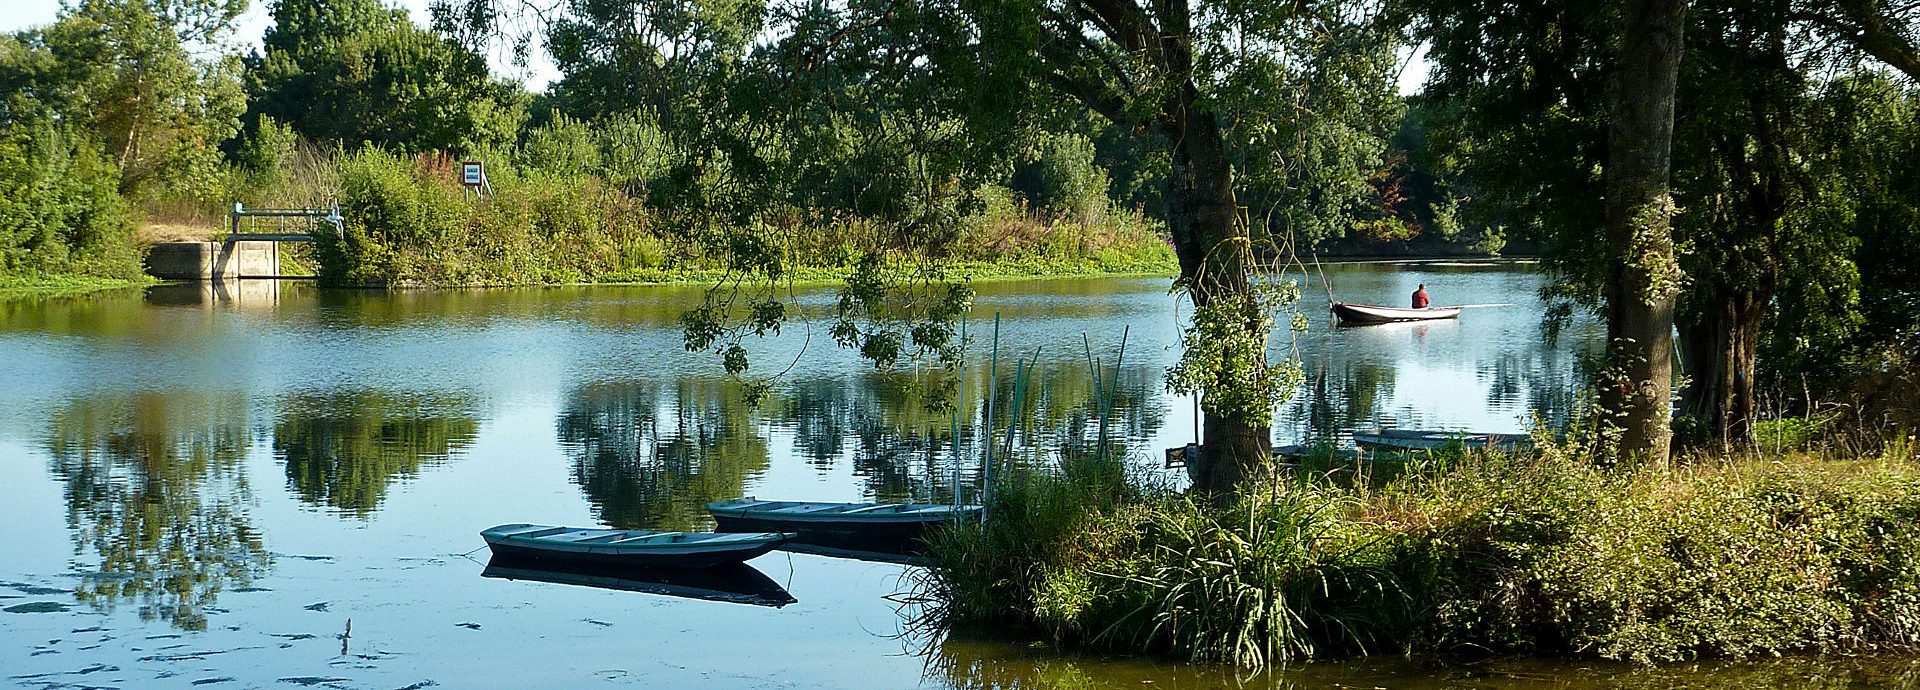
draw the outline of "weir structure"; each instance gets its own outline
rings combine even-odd
[[[274,208],[248,208],[236,202],[229,216],[228,233],[218,241],[157,243],[150,248],[145,259],[145,271],[154,277],[171,280],[221,280],[259,278],[266,279],[288,277],[281,269],[280,242],[313,242],[317,233],[341,233],[343,220],[337,203],[327,207]]]

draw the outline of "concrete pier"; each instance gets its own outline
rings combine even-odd
[[[152,245],[145,258],[145,271],[153,277],[170,280],[220,280],[242,278],[281,278],[277,241],[248,240],[228,242],[169,242]]]

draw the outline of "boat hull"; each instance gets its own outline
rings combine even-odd
[[[1525,450],[1532,447],[1531,436],[1515,434],[1384,429],[1371,432],[1354,432],[1352,436],[1356,445],[1364,449],[1383,450],[1435,450],[1457,443],[1463,448],[1476,450],[1489,449],[1507,451]]]
[[[676,543],[613,543],[621,539],[643,539],[657,532],[562,528],[533,525],[504,525],[481,533],[495,556],[516,560],[619,567],[699,569],[742,563],[765,554],[779,547],[792,534],[725,535],[728,539],[717,539],[712,535],[689,535],[692,540]],[[520,536],[536,529],[545,532],[560,532],[543,536]],[[563,541],[569,537],[587,537],[571,541]]]
[[[824,507],[820,511],[802,512],[756,509],[740,501],[722,501],[709,504],[707,508],[716,521],[716,530],[724,532],[760,532],[771,531],[796,533],[798,541],[812,541],[822,536],[851,537],[885,540],[901,545],[921,537],[928,527],[967,517],[978,517],[980,506],[918,506],[919,513],[828,512],[826,507],[856,505],[852,504],[817,504],[801,502],[755,502],[751,503],[804,507]],[[885,507],[883,503],[869,507]]]
[[[1457,318],[1462,310],[1458,307],[1442,307],[1422,309],[1406,309],[1335,302],[1330,306],[1342,324],[1363,325],[1398,322],[1438,320]]]

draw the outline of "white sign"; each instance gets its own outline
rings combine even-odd
[[[483,186],[484,182],[483,166],[480,162],[471,161],[463,163],[463,185],[473,187]]]

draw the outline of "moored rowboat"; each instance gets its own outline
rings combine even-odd
[[[793,535],[780,533],[696,533],[561,527],[520,523],[496,526],[480,532],[496,556],[515,558],[644,567],[705,568],[749,560],[771,551]]]
[[[1419,321],[1457,318],[1461,311],[1461,307],[1437,307],[1422,309],[1409,309],[1333,302],[1330,307],[1342,323],[1351,324],[1372,324],[1405,321]]]
[[[1531,437],[1524,434],[1514,434],[1394,429],[1382,429],[1371,432],[1354,432],[1352,435],[1356,445],[1364,449],[1385,450],[1435,450],[1456,442],[1468,449],[1520,450],[1533,447]]]
[[[716,520],[717,528],[723,531],[751,531],[774,530],[802,533],[826,532],[870,536],[918,537],[927,526],[961,518],[979,516],[982,506],[910,503],[889,504],[786,501],[772,501],[744,498],[710,503],[706,507]]]

